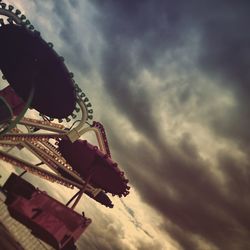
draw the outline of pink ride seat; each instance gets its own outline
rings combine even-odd
[[[24,101],[19,97],[11,87],[12,86],[8,86],[1,90],[0,91],[0,96],[3,97],[8,104],[11,108],[13,113],[13,115],[18,116],[21,112],[23,109],[25,105]]]

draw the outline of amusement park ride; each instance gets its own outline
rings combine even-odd
[[[55,52],[52,43],[45,42],[39,33],[20,11],[0,1],[0,67],[3,77],[10,84],[0,91],[0,160],[11,164],[16,167],[25,170],[21,175],[11,174],[3,187],[7,198],[6,202],[10,215],[31,229],[32,233],[57,249],[75,249],[75,242],[91,222],[84,214],[80,215],[74,209],[83,195],[87,195],[96,201],[112,209],[113,205],[107,194],[117,195],[120,197],[128,195],[129,191],[128,181],[116,163],[112,160],[104,128],[100,122],[90,122],[93,118],[93,111],[89,100],[75,82],[72,74],[64,64],[64,59]],[[45,180],[58,183],[72,189],[75,188],[79,191],[71,198],[67,204],[63,204],[37,188],[21,177],[27,172],[39,176]],[[41,163],[34,164],[12,153],[14,149],[19,150],[26,149]],[[85,133],[93,131],[96,136],[99,146],[92,145],[81,138]],[[41,113],[37,118],[30,118],[27,114],[27,109],[33,109]],[[58,118],[58,122],[53,121]]]

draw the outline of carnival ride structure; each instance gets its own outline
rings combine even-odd
[[[73,249],[75,242],[91,221],[83,215],[77,214],[74,210],[84,193],[96,201],[108,207],[114,207],[107,193],[121,197],[128,195],[129,191],[128,181],[116,163],[112,160],[104,127],[100,122],[93,121],[93,111],[92,106],[85,94],[76,83],[73,75],[64,64],[64,59],[55,52],[52,42],[47,43],[26,17],[17,9],[10,5],[7,5],[0,0],[0,62],[0,69],[8,85],[0,91],[0,160],[1,160],[25,171],[19,176],[12,174],[3,187],[7,197],[6,203],[11,215],[30,228],[34,234],[48,243],[58,249]],[[22,175],[27,172],[36,175],[45,180],[58,183],[69,188],[78,190],[76,194],[64,205],[23,179]],[[39,164],[33,164],[25,159],[12,153],[13,149],[25,149],[34,157],[39,160]],[[93,145],[82,138],[85,134],[93,131],[97,139],[98,145]],[[33,109],[39,112],[41,116],[34,118],[27,115],[27,109]]]

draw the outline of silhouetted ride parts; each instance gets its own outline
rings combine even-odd
[[[93,118],[93,113],[92,106],[85,94],[75,82],[73,73],[68,71],[64,63],[64,58],[56,53],[53,49],[53,44],[42,39],[40,34],[22,12],[11,5],[5,4],[0,0],[0,18],[0,34],[0,49],[1,53],[0,64],[0,71],[3,67],[3,79],[10,81],[9,83],[13,88],[18,96],[23,99],[25,106],[21,113],[24,114],[28,107],[32,107],[38,110],[43,118],[50,121],[57,117],[60,123],[61,121],[69,122],[78,116],[73,112],[73,105],[76,113],[80,111],[84,113],[84,122]],[[11,120],[10,128],[20,119]],[[30,92],[28,91],[31,86],[37,87]],[[77,100],[78,106],[74,106]],[[26,99],[29,94],[29,100]],[[36,96],[33,97],[34,91]]]
[[[76,95],[74,83],[72,77],[72,73],[69,72],[62,60],[53,49],[52,44],[44,41],[41,37],[39,32],[28,30],[25,26],[13,24],[8,24],[0,26],[0,68],[5,78],[18,95],[26,102],[32,89],[34,86],[34,95],[30,106],[43,114],[53,118],[64,118],[68,116],[74,111],[76,104]]]
[[[2,108],[3,117],[0,116],[0,147],[7,147],[8,152],[0,150],[0,160],[22,169],[43,179],[63,185],[69,188],[78,188],[77,192],[65,206],[47,195],[25,184],[26,189],[16,187],[14,191],[18,191],[16,196],[9,205],[9,209],[14,217],[26,220],[25,225],[32,222],[38,236],[43,239],[45,235],[48,243],[59,249],[69,250],[74,248],[74,243],[82,231],[78,231],[79,216],[72,212],[84,193],[96,201],[107,207],[114,207],[107,193],[111,193],[120,197],[128,195],[129,191],[128,181],[118,166],[112,159],[104,127],[100,122],[86,122],[93,119],[93,111],[92,106],[85,94],[74,81],[73,73],[69,72],[64,63],[64,59],[53,50],[53,44],[43,40],[40,34],[19,10],[10,5],[6,5],[0,0],[0,16],[4,16],[0,21],[0,69],[3,74],[3,79],[7,80],[10,85],[0,91],[0,113]],[[34,164],[25,160],[23,156],[18,157],[11,152],[11,148],[28,150],[40,163]],[[99,148],[80,138],[87,132],[95,132]],[[34,108],[39,112],[42,119],[23,117],[28,107]],[[47,228],[48,222],[47,218],[56,219],[50,232]],[[82,221],[83,229],[91,222],[83,216]],[[57,229],[61,232],[62,227],[67,234],[64,238],[57,234]],[[70,228],[75,217],[76,231]],[[22,209],[22,204],[32,209],[28,211]],[[52,122],[53,118],[57,118],[62,124]],[[76,235],[76,237],[70,237],[68,233]],[[63,212],[57,213],[55,207]],[[72,208],[68,207],[72,201]],[[13,178],[13,183],[17,182]],[[59,219],[58,214],[62,215]]]
[[[90,184],[114,195],[125,196],[129,193],[129,186],[127,185],[128,181],[124,176],[124,172],[119,169],[117,163],[113,162],[109,156],[101,152],[97,147],[92,145],[85,140],[78,140],[73,143],[66,139],[62,139],[58,145],[58,150],[75,171],[79,173],[84,180],[90,176]]]

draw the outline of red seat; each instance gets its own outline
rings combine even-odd
[[[25,104],[22,99],[18,96],[17,95],[13,89],[12,90],[11,86],[7,86],[7,87],[1,90],[0,91],[0,96],[3,97],[11,108],[14,115],[17,116],[20,114],[23,109],[25,105]]]
[[[70,249],[68,245],[74,243],[84,231],[91,222],[91,220],[80,214],[51,197],[47,194],[38,190],[31,184],[17,176],[12,174],[7,181],[3,188],[7,193],[6,203],[11,216],[19,221],[31,229],[33,234],[44,241],[57,249]]]

